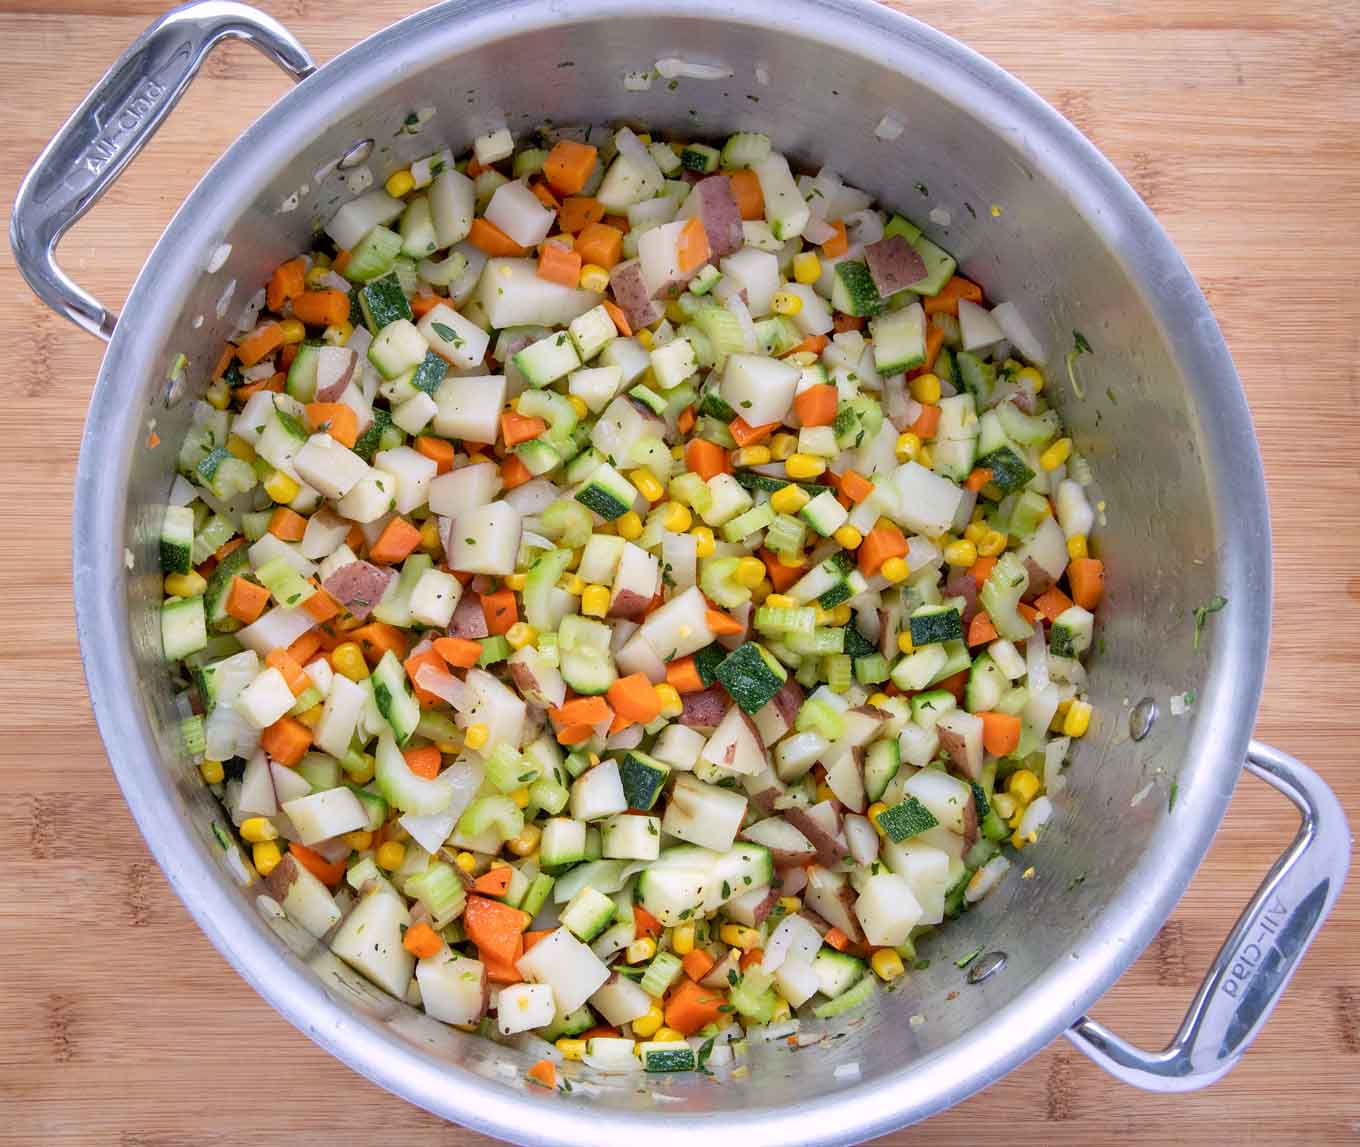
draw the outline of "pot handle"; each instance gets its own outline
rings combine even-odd
[[[298,81],[317,69],[306,49],[281,25],[263,12],[233,0],[198,0],[173,9],[148,28],[105,74],[40,155],[20,187],[11,216],[10,239],[18,267],[35,293],[54,310],[107,341],[113,332],[117,316],[71,280],[56,262],[55,249],[64,233],[93,206],[148,141],[183,94],[211,50],[224,39],[235,38],[252,44]]]
[[[1287,851],[1277,860],[1223,944],[1172,1042],[1156,1054],[1137,1048],[1088,1017],[1081,1017],[1065,1034],[1079,1049],[1121,1081],[1146,1090],[1161,1092],[1189,1091],[1212,1084],[1232,1069],[1267,1020],[1307,948],[1333,906],[1342,888],[1350,860],[1351,838],[1345,815],[1335,794],[1315,772],[1292,757],[1257,742],[1250,743],[1246,769],[1285,795],[1302,813],[1301,827]]]

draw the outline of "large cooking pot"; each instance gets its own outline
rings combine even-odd
[[[282,26],[241,4],[210,0],[170,12],[122,57],[43,154],[21,189],[11,224],[18,265],[48,304],[110,342],[91,404],[77,480],[74,574],[80,643],[96,716],[120,783],[150,848],[200,926],[239,972],[292,1023],[364,1075],[433,1112],[511,1141],[573,1144],[827,1144],[857,1141],[932,1114],[997,1079],[1060,1034],[1128,1083],[1159,1090],[1198,1088],[1229,1071],[1263,1023],[1339,893],[1349,858],[1349,834],[1337,799],[1309,768],[1249,739],[1263,680],[1270,615],[1271,557],[1266,495],[1249,413],[1220,333],[1185,265],[1136,194],[1078,132],[1023,85],[939,32],[864,0],[690,0],[680,7],[649,0],[454,0],[398,23],[319,69]],[[695,1074],[548,1094],[523,1085],[524,1056],[438,1024],[354,977],[278,912],[218,827],[224,816],[183,755],[158,626],[157,536],[176,451],[146,449],[149,428],[174,445],[190,404],[254,290],[359,184],[502,123],[525,130],[549,117],[558,123],[626,120],[688,135],[762,129],[795,158],[829,165],[922,221],[994,298],[1015,300],[1051,350],[1050,383],[1081,450],[1093,460],[1106,524],[1097,531],[1110,576],[1090,678],[1098,717],[1073,759],[1054,823],[1024,858],[1035,878],[1013,879],[925,947],[933,962],[836,1039],[795,1055],[781,1043],[753,1049],[747,1078],[722,1086]],[[118,320],[57,268],[54,245],[153,133],[215,43],[244,37],[300,81],[206,175],[156,246]],[[1083,1015],[1156,934],[1202,860],[1244,765],[1302,812],[1302,827],[1228,937],[1171,1044],[1162,1052],[1141,1051]],[[650,73],[660,58],[717,66],[711,77],[625,83],[625,72]],[[1094,349],[1074,362],[1084,401],[1063,376],[1076,329]],[[1194,646],[1194,610],[1219,595],[1227,600]],[[408,114],[435,109],[412,135]],[[965,973],[955,958],[980,948]]]

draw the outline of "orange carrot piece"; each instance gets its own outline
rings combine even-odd
[[[297,842],[289,842],[288,850],[297,862],[328,886],[334,886],[344,878],[347,867],[345,860],[328,862],[313,850]]]
[[[624,337],[630,337],[633,333],[625,312],[616,304],[610,300],[606,299],[603,304],[619,334]]]
[[[581,254],[573,250],[568,250],[550,241],[541,247],[537,271],[537,276],[547,281],[573,288],[578,286],[583,263]]]
[[[554,191],[563,196],[573,196],[580,192],[590,177],[596,163],[598,151],[594,146],[567,139],[561,139],[552,148],[543,164],[543,175]]]
[[[556,929],[545,929],[534,931],[526,931],[523,935],[524,950],[527,954],[535,945],[548,937]]]
[[[966,478],[964,484],[965,488],[973,492],[979,492],[993,477],[991,469],[984,467],[973,468]]]
[[[982,304],[983,296],[981,288],[971,281],[959,275],[954,275],[937,294],[923,299],[923,308],[927,314],[945,313],[958,315],[958,303],[961,298],[978,304]]]
[[[756,554],[765,565],[767,574],[776,593],[782,593],[802,577],[806,570],[804,563],[790,566],[784,563],[778,555],[762,547]]]
[[[838,951],[844,951],[849,945],[849,938],[843,931],[836,927],[832,927],[823,937],[824,942]]]
[[[603,696],[590,696],[573,698],[548,711],[550,716],[559,727],[578,725],[596,725],[614,716],[612,709]]]
[[[742,169],[730,173],[730,186],[738,205],[742,220],[747,221],[763,220],[765,212],[763,194],[758,178],[754,172],[748,169]]]
[[[339,603],[312,578],[312,584],[317,590],[302,603],[302,608],[319,624],[323,624],[338,615],[340,611]]]
[[[545,420],[537,416],[523,416],[512,410],[506,410],[500,415],[501,434],[506,446],[511,447],[538,437],[546,431],[547,425]]]
[[[987,752],[996,756],[1005,756],[1015,751],[1019,744],[1022,722],[1019,716],[999,712],[985,711],[977,714],[983,722],[983,745]]]
[[[482,646],[478,641],[456,637],[443,637],[434,640],[433,649],[451,667],[467,669],[475,666],[482,653]]]
[[[689,274],[696,271],[708,261],[711,255],[710,245],[702,219],[695,215],[686,223],[677,240],[677,266],[682,273]]]
[[[682,958],[682,966],[685,973],[689,978],[697,983],[710,973],[715,965],[715,959],[702,949],[694,948]]]
[[[829,338],[825,335],[808,335],[802,341],[784,353],[783,357],[788,357],[794,354],[805,351],[820,356],[829,344]]]
[[[665,674],[667,682],[681,694],[700,692],[704,687],[692,655],[667,662]]]
[[[443,941],[428,923],[421,921],[408,927],[402,939],[403,947],[417,958],[425,958],[434,956],[443,948]]]
[[[618,717],[625,719],[631,723],[648,724],[660,715],[661,701],[654,686],[645,674],[638,672],[617,679],[609,688],[606,695],[609,703]]]
[[[522,982],[524,977],[518,972],[516,965],[518,960],[523,954],[522,938],[515,948],[513,958],[506,960],[495,959],[479,952],[486,970],[488,980],[493,983],[502,984],[512,984]]]
[[[915,433],[922,439],[933,439],[937,431],[941,414],[939,405],[925,405],[917,419],[910,428]]]
[[[979,611],[970,622],[967,634],[967,644],[970,648],[979,645],[987,644],[996,639],[998,634],[988,614],[984,611]]]
[[[324,430],[331,437],[348,448],[352,448],[357,440],[359,431],[357,415],[353,408],[342,402],[330,403],[313,402],[306,405],[305,412],[308,429],[313,433]]]
[[[829,221],[831,226],[835,229],[836,233],[833,237],[825,241],[821,246],[823,254],[828,257],[836,257],[846,254],[848,250],[848,235],[845,223],[839,219],[835,221]]]
[[[228,343],[213,370],[212,377],[214,381],[222,376],[230,366],[236,355],[237,349],[234,344]]]
[[[568,234],[577,234],[593,223],[603,222],[605,210],[596,198],[576,195],[572,195],[563,200],[558,216],[557,222],[561,231]]]
[[[1056,621],[1058,616],[1073,605],[1073,601],[1060,589],[1056,586],[1052,586],[1043,593],[1036,597],[1033,604],[1044,618],[1050,622]]]
[[[543,205],[554,212],[560,208],[560,202],[546,183],[540,180],[532,180],[529,185],[530,190]]]
[[[569,746],[580,744],[590,739],[594,732],[594,726],[582,724],[583,725],[569,725],[559,730],[556,735],[557,742],[562,745]]]
[[[997,561],[996,557],[979,557],[971,568],[976,585],[980,588],[985,583]]]
[[[745,971],[754,965],[760,964],[763,960],[764,952],[763,948],[757,947],[749,950],[743,953],[739,961],[739,968],[743,971]]]
[[[697,415],[694,406],[691,404],[683,409],[677,417],[677,427],[680,434],[686,435],[691,431],[697,420]]]
[[[608,269],[613,267],[621,260],[623,231],[606,223],[590,223],[577,236],[575,249],[584,264],[592,264]]]
[[[441,698],[416,683],[416,676],[421,668],[427,666],[442,671],[447,671],[447,664],[435,649],[430,648],[404,659],[403,667],[411,683],[414,695],[422,706],[432,706],[440,702]]]
[[[479,217],[473,220],[467,239],[474,246],[489,256],[523,256],[529,250],[517,243],[504,232],[484,218]]]
[[[781,424],[777,421],[753,427],[742,418],[738,416],[729,423],[729,430],[738,446],[743,447],[757,444],[768,438]]]
[[[402,631],[391,625],[383,622],[372,621],[348,632],[348,639],[359,644],[366,658],[375,665],[389,649],[402,661],[406,659],[407,643]]]
[[[280,324],[272,322],[259,327],[244,338],[237,345],[237,356],[242,365],[248,367],[255,365],[283,344],[283,333]]]
[[[533,476],[517,455],[509,454],[503,461],[501,467],[501,476],[505,489],[512,489],[529,481]]]
[[[720,611],[709,608],[706,612],[706,620],[709,627],[716,636],[734,636],[743,634],[746,627],[735,619]]]
[[[519,620],[515,591],[505,588],[492,592],[480,594],[480,604],[490,635],[503,635]]]
[[[347,249],[340,249],[336,254],[332,261],[332,269],[338,274],[344,274],[352,256],[352,252]]]
[[[411,298],[409,302],[414,318],[418,320],[437,306],[448,301],[443,297],[432,292],[417,294]]]
[[[866,577],[871,577],[878,572],[883,563],[891,558],[905,556],[908,550],[907,541],[899,529],[894,525],[880,521],[868,533],[855,554],[860,572]]]
[[[446,440],[428,435],[423,435],[416,438],[414,442],[414,447],[418,452],[436,462],[438,475],[449,472],[453,467],[456,453],[454,446]]]
[[[493,868],[475,879],[472,886],[472,891],[485,895],[501,899],[509,890],[511,879],[512,870],[508,865],[500,868]]]
[[[636,937],[648,936],[654,938],[660,935],[664,925],[657,918],[641,905],[635,904],[633,910]]]
[[[350,301],[347,293],[339,290],[328,289],[316,291],[305,291],[293,300],[293,315],[305,324],[312,326],[337,326],[346,322],[350,313]]]
[[[1088,558],[1075,559],[1069,563],[1067,571],[1068,580],[1074,602],[1083,608],[1093,611],[1099,603],[1103,594],[1104,580],[1104,564],[1100,559]]]
[[[266,665],[278,670],[284,678],[294,696],[299,696],[308,690],[313,683],[300,664],[284,648],[275,648],[269,652],[266,658]]]
[[[844,472],[841,476],[840,491],[848,497],[852,503],[858,504],[866,499],[874,491],[875,487],[873,483],[853,469]]]
[[[236,575],[233,579],[228,592],[226,611],[230,617],[247,625],[258,619],[268,602],[270,595],[267,589]]]
[[[300,761],[312,744],[312,731],[293,717],[284,716],[263,731],[260,742],[261,746],[270,757],[285,765],[294,766]]]
[[[483,958],[492,960],[503,965],[512,965],[522,952],[524,932],[531,920],[526,913],[489,898],[471,894],[467,899],[463,917],[465,935],[478,949]]]
[[[306,666],[321,647],[323,640],[323,635],[318,629],[312,629],[301,635],[288,647],[286,651],[290,657],[300,665]]]
[[[832,424],[835,420],[838,406],[838,392],[836,386],[829,384],[819,384],[808,388],[797,395],[794,400],[794,409],[803,427],[818,427]]]
[[[555,1066],[551,1060],[544,1058],[534,1063],[526,1072],[527,1078],[549,1089],[555,1090],[557,1085],[557,1075]]]
[[[288,542],[301,541],[306,529],[307,519],[285,506],[279,506],[273,511],[268,524],[268,532],[281,540]]]
[[[378,563],[391,564],[402,561],[421,544],[421,535],[418,529],[399,515],[392,519],[384,528],[380,536],[370,549],[369,556],[371,560]]]
[[[269,311],[279,312],[285,303],[303,292],[305,285],[306,262],[301,256],[279,264],[266,287],[266,305]]]
[[[718,445],[705,439],[693,438],[687,444],[684,451],[686,468],[690,471],[697,474],[706,481],[719,473],[727,472],[728,466],[726,452]]]
[[[717,990],[705,988],[691,980],[685,980],[674,990],[667,1001],[664,1014],[666,1026],[673,1028],[685,1036],[691,1035],[710,1023],[716,1023],[722,1016],[720,1009],[725,1002],[725,996]]]
[[[944,330],[933,326],[927,329],[926,344],[926,357],[922,368],[927,371],[932,370],[944,341]]]

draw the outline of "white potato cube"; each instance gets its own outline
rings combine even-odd
[[[448,377],[441,384],[435,396],[438,409],[434,419],[435,430],[439,435],[485,444],[495,443],[497,436],[500,416],[506,395],[506,381],[503,375]]]
[[[371,471],[337,503],[337,511],[350,520],[361,524],[373,522],[394,508],[396,483],[392,475]]]
[[[501,1034],[509,1035],[545,1026],[553,1021],[556,1009],[553,990],[548,984],[533,984],[521,983],[501,988],[497,1003],[497,1022]]]
[[[396,484],[394,509],[401,514],[408,513],[426,503],[431,484],[437,473],[437,465],[434,460],[407,446],[402,446],[375,454],[374,469],[391,475]]]
[[[416,326],[430,344],[430,348],[458,369],[470,369],[482,365],[489,343],[489,334],[445,303],[439,303],[425,314]]]
[[[234,704],[236,709],[255,729],[263,729],[276,722],[293,707],[295,699],[282,673],[276,668],[268,667],[239,694]]]
[[[431,569],[423,573],[412,592],[410,606],[413,620],[423,625],[441,629],[447,627],[461,595],[462,589],[461,583],[451,574],[439,570]]]
[[[294,468],[302,479],[325,497],[334,500],[342,498],[370,472],[370,468],[362,458],[326,433],[319,433],[312,436],[301,448],[293,461]]]
[[[521,536],[521,516],[515,508],[505,501],[499,501],[458,514],[452,530],[448,559],[450,568],[464,572],[506,575],[514,572]]]
[[[433,397],[422,391],[401,403],[392,413],[393,424],[412,435],[418,435],[429,423],[437,413],[438,407]]]

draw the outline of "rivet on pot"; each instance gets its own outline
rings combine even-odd
[[[1129,729],[1132,740],[1136,742],[1141,741],[1149,734],[1158,714],[1156,702],[1150,697],[1145,697],[1136,704],[1130,713],[1129,722]]]
[[[347,149],[339,160],[337,166],[344,171],[358,166],[367,161],[372,152],[375,141],[371,138],[366,138],[355,142]]]
[[[981,956],[973,962],[968,971],[966,978],[968,983],[975,985],[981,983],[1004,967],[1008,958],[1006,953],[1001,951],[992,951]]]

